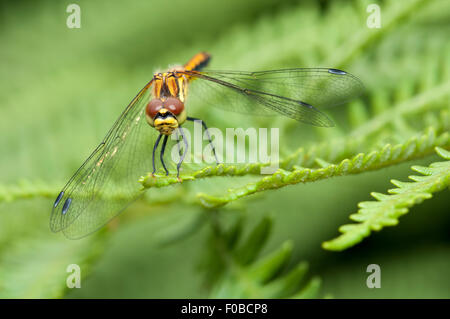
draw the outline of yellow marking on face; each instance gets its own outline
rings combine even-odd
[[[154,120],[155,127],[161,126],[163,125],[167,125],[172,126],[174,125],[178,126],[178,121],[173,117],[169,117],[164,119],[158,118]]]
[[[176,118],[171,116],[163,119],[159,118],[154,119],[154,127],[162,134],[167,135],[171,135],[174,130],[178,127],[178,122]]]

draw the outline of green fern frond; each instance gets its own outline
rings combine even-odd
[[[209,275],[217,278],[210,294],[210,298],[303,298],[317,298],[321,282],[318,277],[314,277],[303,284],[309,265],[305,262],[301,262],[286,272],[285,269],[292,254],[293,246],[291,241],[287,241],[277,250],[262,258],[258,259],[258,255],[268,238],[272,225],[272,220],[266,216],[254,228],[245,241],[241,240],[242,218],[227,231],[223,231],[217,223],[214,228],[214,246],[212,259],[223,263],[222,267],[208,267],[209,271],[216,268],[216,272]]]
[[[15,185],[0,185],[0,202],[9,202],[21,199],[26,199],[36,197],[53,198],[55,194],[61,186],[53,186],[41,181],[37,181],[21,180]]]
[[[395,180],[390,181],[398,188],[388,190],[390,195],[375,193],[370,194],[378,201],[372,202],[361,202],[358,206],[360,207],[359,212],[350,216],[352,220],[358,222],[358,224],[350,224],[342,226],[338,230],[344,234],[332,240],[323,243],[323,248],[329,250],[340,251],[353,246],[360,242],[373,231],[378,231],[387,226],[393,226],[397,225],[400,217],[408,212],[409,208],[427,199],[431,198],[433,193],[440,191],[450,186],[450,152],[438,147],[437,146],[436,151],[440,156],[449,161],[432,163],[429,167],[413,166],[413,170],[425,176],[409,176],[413,182],[402,182]]]
[[[424,134],[419,137],[413,137],[404,143],[392,146],[388,144],[381,148],[366,154],[361,153],[351,158],[342,160],[340,163],[328,165],[319,159],[319,162],[326,167],[316,169],[304,168],[297,168],[291,171],[280,169],[274,174],[263,178],[256,182],[250,183],[240,188],[230,189],[227,195],[220,197],[213,196],[201,193],[197,195],[202,205],[209,208],[221,206],[246,196],[272,189],[276,189],[295,184],[311,182],[332,177],[354,174],[378,169],[430,154],[436,146],[450,147],[450,136],[448,132],[443,133],[437,137],[433,128],[429,128]]]
[[[370,133],[373,133],[373,129],[361,129],[360,125],[355,130],[348,134],[350,136],[344,136],[313,145],[306,149],[302,147],[285,158],[280,161],[280,167],[287,170],[291,170],[294,165],[306,167],[312,167],[318,163],[320,168],[325,166],[319,164],[319,161],[331,162],[336,162],[352,156],[360,150],[365,149],[369,150],[368,146]],[[431,126],[437,135],[447,132],[450,128],[450,115],[448,107],[435,116],[430,114],[426,121],[430,121],[425,130],[410,135],[415,135],[420,136],[419,139],[428,134]],[[377,114],[383,118],[389,118],[389,110]],[[376,108],[376,102],[373,106]],[[401,142],[407,141],[407,137],[406,139]]]

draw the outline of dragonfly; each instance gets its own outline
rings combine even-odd
[[[164,159],[164,153],[170,135],[177,134],[177,140],[184,143],[184,149],[176,165],[176,174],[180,181],[180,169],[188,147],[183,125],[189,121],[200,121],[206,134],[209,127],[200,119],[188,116],[187,107],[193,95],[202,100],[204,96],[215,96],[219,99],[209,104],[212,106],[254,116],[258,115],[273,116],[283,115],[299,122],[321,127],[331,127],[335,123],[319,108],[333,106],[347,102],[361,93],[363,89],[362,82],[355,76],[342,70],[331,68],[297,68],[250,72],[238,71],[222,71],[204,70],[211,58],[210,54],[203,52],[194,55],[185,65],[173,67],[164,72],[156,72],[151,79],[137,94],[123,111],[101,142],[70,179],[59,194],[54,202],[50,218],[50,227],[53,232],[61,232],[70,239],[81,238],[99,229],[121,212],[144,192],[142,185],[138,182],[140,177],[145,175],[151,167],[154,178],[156,172],[155,155],[160,144],[160,161],[166,175],[170,174]],[[210,144],[218,162],[210,136],[207,134]]]

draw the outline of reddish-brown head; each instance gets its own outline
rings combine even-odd
[[[152,99],[148,104],[146,108],[146,114],[147,122],[152,126],[156,128],[161,133],[166,135],[170,135],[173,131],[175,129],[186,120],[186,113],[184,107],[184,105],[178,98],[170,97],[163,101],[160,99]]]
[[[150,118],[154,119],[160,111],[160,110],[164,108],[165,109],[171,113],[176,116],[180,115],[183,111],[184,109],[184,103],[182,103],[179,99],[172,97],[170,97],[163,101],[159,99],[152,99],[148,104],[146,108],[146,113]]]
[[[184,105],[178,98],[170,97],[163,102],[163,107],[167,109],[169,111],[176,116],[180,115],[184,109]]]
[[[152,119],[154,119],[157,114],[163,107],[163,102],[159,99],[152,99],[148,104],[146,108],[146,115]]]

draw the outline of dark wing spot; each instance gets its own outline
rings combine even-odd
[[[300,101],[299,100],[299,104],[300,104],[308,108],[312,109],[313,107],[313,106],[307,103]]]
[[[331,69],[328,69],[328,72],[332,74],[341,75],[343,75],[348,74],[346,72],[338,69],[329,68]]]
[[[63,215],[66,214],[69,208],[72,201],[72,198],[68,198],[68,200],[67,198],[64,204],[61,212]]]
[[[54,203],[54,204],[55,209],[56,207],[59,203],[64,194],[64,193],[62,190],[57,197]]]

